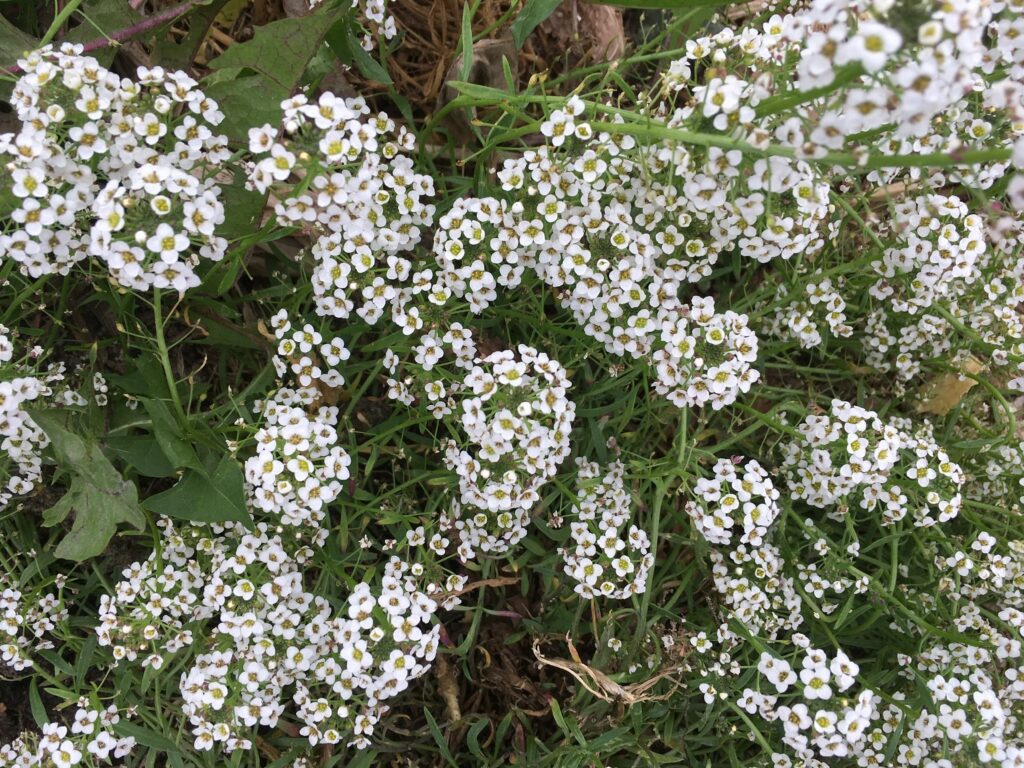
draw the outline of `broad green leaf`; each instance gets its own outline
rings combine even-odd
[[[60,465],[77,465],[83,463],[88,453],[85,440],[66,429],[65,424],[67,417],[67,412],[33,411],[29,413],[33,420],[47,435],[51,442],[51,447]]]
[[[240,239],[258,229],[260,216],[265,205],[265,196],[258,192],[245,188],[243,174],[238,173],[233,184],[220,186],[220,198],[225,208],[225,221],[218,229],[218,234],[231,241]],[[246,129],[252,126],[246,125]]]
[[[215,456],[207,459],[208,472],[187,470],[177,484],[168,490],[150,497],[142,503],[145,508],[156,514],[199,522],[218,522],[239,521],[251,527],[252,520],[247,508],[244,491],[244,476],[240,465],[232,456],[224,455],[217,460]]]
[[[537,26],[547,19],[560,4],[562,0],[526,0],[521,11],[511,25],[511,31],[516,49],[521,49],[525,41]]]
[[[162,452],[175,468],[190,468],[203,471],[204,469],[192,445],[185,437],[181,428],[170,409],[164,401],[151,398],[141,397],[140,400],[152,420],[153,430],[156,440]]]
[[[325,36],[343,12],[338,8],[324,5],[308,16],[282,19],[255,29],[253,38],[247,42],[233,45],[209,64],[215,72],[204,82],[204,89],[208,96],[218,102],[225,117],[218,129],[235,141],[245,141],[249,128],[267,123],[276,124],[281,118],[280,103],[289,97],[299,82],[309,62],[321,47]]]
[[[154,435],[140,435],[136,436],[106,438],[105,444],[117,457],[136,470],[141,476],[157,478],[173,476],[176,469],[162,451]]]
[[[105,549],[120,523],[129,523],[141,531],[145,526],[145,519],[138,505],[137,491],[133,483],[126,481],[104,454],[96,442],[72,433],[65,425],[66,413],[54,411],[31,411],[30,416],[51,440],[50,446],[60,469],[71,475],[72,481],[66,494],[43,515],[43,524],[48,527],[56,526],[74,511],[74,520],[71,531],[63,538],[54,551],[55,557],[80,561],[96,556]]]
[[[54,551],[55,556],[60,558],[81,561],[94,557],[102,553],[117,530],[118,523],[130,523],[141,531],[146,525],[138,506],[137,492],[133,483],[121,480],[121,488],[114,490],[101,490],[79,475],[74,478],[70,489],[59,504],[68,499],[67,509],[75,511],[75,518],[70,532],[63,538]]]
[[[255,29],[253,38],[247,42],[231,46],[220,56],[210,63],[212,69],[246,68],[258,73],[289,92],[300,79],[310,59],[315,55],[328,31],[340,15],[339,9],[324,5],[314,13],[304,17],[282,19]]]
[[[25,53],[37,47],[37,39],[19,29],[2,15],[0,15],[0,67],[6,69]]]
[[[280,105],[290,94],[290,89],[260,73],[244,74],[244,67],[223,71],[234,76],[228,79],[219,79],[204,86],[204,92],[212,99],[217,101],[225,117],[217,130],[234,141],[247,141],[248,129],[268,123],[274,125],[280,122],[282,111]]]
[[[189,30],[183,39],[176,42],[172,35],[157,35],[152,58],[168,69],[189,70],[194,62],[197,53],[211,26],[228,0],[208,0],[205,5],[201,4],[190,11],[188,16]]]

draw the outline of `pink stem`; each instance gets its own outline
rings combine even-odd
[[[122,42],[181,16],[191,9],[198,0],[187,0],[185,2],[145,18],[134,24],[114,32],[107,36],[91,40],[83,44],[83,54],[117,43]],[[8,74],[15,74],[24,71],[16,64],[3,71]],[[140,6],[144,0],[140,0]]]

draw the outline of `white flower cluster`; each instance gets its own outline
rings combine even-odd
[[[198,83],[184,73],[140,68],[137,80],[123,79],[82,54],[82,47],[64,43],[59,49],[44,48],[17,62],[23,71],[11,99],[22,125],[19,133],[0,135],[0,156],[10,172],[3,186],[16,199],[15,208],[0,213],[18,226],[9,233],[0,234],[0,260],[11,258],[32,278],[51,273],[67,274],[72,264],[92,255],[103,260],[118,283],[133,289],[167,288],[182,291],[200,284],[195,270],[201,259],[220,260],[227,250],[227,241],[215,232],[224,219],[224,207],[214,178],[222,162],[230,156],[225,138],[212,131],[224,119],[216,104],[197,88]]]
[[[114,594],[102,597],[97,636],[101,646],[111,646],[115,660],[133,662],[143,654],[142,666],[160,669],[169,657],[189,647],[198,651],[179,681],[184,714],[189,718],[197,750],[221,749],[226,753],[251,747],[252,728],[277,724],[290,695],[310,744],[348,742],[364,748],[375,724],[387,708],[382,702],[399,693],[428,669],[436,651],[439,628],[427,626],[440,605],[418,586],[424,568],[391,558],[378,584],[358,583],[339,615],[324,598],[310,594],[303,588],[303,570],[314,551],[286,529],[276,534],[265,522],[249,533],[241,525],[177,528],[164,518],[162,551],[128,567]]]
[[[916,314],[947,298],[956,282],[970,284],[979,277],[977,267],[986,249],[985,235],[982,216],[968,213],[968,205],[955,196],[932,194],[894,203],[891,221],[898,227],[902,236],[898,244],[890,246],[872,266],[879,278],[869,290],[873,297],[890,305],[894,311]]]
[[[52,366],[40,375],[31,366],[15,360],[13,342],[8,329],[0,324],[0,483],[0,510],[6,509],[13,499],[31,492],[42,477],[41,451],[49,444],[49,438],[33,421],[25,409],[55,394],[54,385],[63,380],[63,366]]]
[[[686,57],[670,66],[665,76],[666,87],[675,92],[689,85],[692,72],[708,69],[707,81],[694,87],[695,109],[719,131],[736,130],[757,147],[772,141],[792,148],[801,156],[819,158],[843,149],[863,158],[868,152],[895,155],[954,152],[983,140],[987,147],[1009,146],[1014,139],[1012,124],[1024,114],[1024,88],[1015,70],[1020,57],[1016,10],[1008,5],[980,5],[972,0],[922,4],[915,19],[891,12],[889,4],[815,0],[788,13],[776,13],[759,26],[747,25],[739,32],[727,26],[716,34],[688,40]],[[946,180],[968,180],[973,187],[988,188],[1008,170],[1009,163],[999,161],[954,171],[910,169],[911,179],[929,173],[936,189]],[[866,179],[882,188],[903,169],[870,171]],[[798,60],[796,77],[777,78],[777,65],[787,60]],[[793,98],[808,103],[796,110],[765,108]],[[718,67],[725,63],[743,75],[720,74]],[[908,46],[905,32],[917,42]],[[993,115],[1005,115],[1009,121],[993,119]],[[824,88],[833,82],[843,87]],[[993,74],[1004,62],[1007,68]]]
[[[715,315],[713,298],[695,298],[688,308],[680,297],[681,286],[708,278],[720,255],[737,248],[760,261],[817,251],[824,243],[819,231],[829,209],[827,189],[816,183],[809,167],[781,158],[757,162],[751,174],[740,174],[741,153],[711,148],[705,152],[666,142],[639,146],[631,136],[595,134],[583,117],[584,103],[575,95],[541,125],[551,144],[507,160],[497,172],[504,196],[460,200],[440,221],[433,247],[446,294],[465,299],[476,314],[496,299],[498,287],[516,288],[529,267],[549,286],[588,334],[614,355],[647,360],[658,372],[656,389],[680,405],[728,405],[758,378],[750,366],[757,356],[757,340],[744,315],[729,311]],[[777,220],[765,212],[769,202],[774,208]]]
[[[786,563],[778,547],[768,544],[753,546],[741,544],[724,552],[713,548],[710,553],[714,585],[732,616],[743,623],[751,630],[762,634],[769,639],[777,639],[797,630],[803,624],[802,601],[793,579],[785,570]]]
[[[467,449],[450,440],[445,451],[445,464],[458,475],[459,500],[453,502],[451,517],[460,535],[459,555],[466,560],[478,552],[494,554],[505,552],[525,536],[530,510],[539,498],[539,489],[551,478],[570,451],[569,437],[576,407],[566,394],[571,385],[563,367],[556,361],[526,345],[518,345],[518,354],[506,349],[477,360],[462,380],[455,396],[459,421],[468,443]]]
[[[433,178],[415,172],[409,154],[415,147],[414,135],[382,113],[373,116],[362,98],[343,99],[326,92],[312,103],[302,94],[284,102],[283,137],[278,139],[278,127],[267,125],[249,130],[250,150],[258,159],[250,170],[250,182],[259,192],[270,191],[280,200],[274,210],[280,223],[303,228],[314,240],[312,252],[317,264],[311,280],[319,315],[347,320],[353,312],[372,325],[386,314],[410,333],[423,326],[417,309],[406,309],[411,296],[432,289],[432,271],[413,272],[411,260],[401,254],[419,243],[421,229],[433,223],[434,206],[424,202],[434,195]]]
[[[807,416],[797,428],[802,437],[783,446],[783,469],[788,479],[791,497],[819,508],[827,508],[843,502],[877,514],[881,525],[890,525],[911,514],[915,526],[924,527],[948,521],[957,516],[962,504],[961,490],[965,481],[964,472],[933,439],[927,429],[914,434],[891,423],[887,425],[875,412],[835,399],[828,414]]]
[[[136,747],[135,737],[115,735],[114,729],[121,719],[117,706],[112,704],[104,709],[92,706],[88,699],[80,699],[69,725],[57,722],[44,723],[39,733],[24,733],[12,743],[0,746],[0,768],[70,768],[77,765],[93,765],[120,764]]]
[[[56,593],[48,593],[38,596],[27,594],[12,581],[0,575],[0,662],[16,672],[25,671],[33,666],[32,653],[38,650],[53,649],[54,643],[45,636],[54,630],[57,623],[65,620],[68,616],[67,608]]]
[[[843,290],[843,280],[837,280],[835,285],[829,277],[814,275],[814,279],[804,285],[806,299],[797,294],[794,301],[793,288],[781,284],[773,301],[774,313],[765,324],[766,333],[783,340],[795,340],[805,349],[820,347],[823,342],[822,332],[826,327],[833,336],[846,339],[854,334],[854,327],[848,323],[846,302],[839,291]]]
[[[740,460],[719,459],[713,468],[713,478],[699,478],[693,491],[698,500],[688,502],[686,508],[698,531],[712,545],[731,546],[735,534],[739,542],[756,547],[763,543],[769,527],[779,515],[779,492],[774,486],[766,470],[755,459],[742,464]]]
[[[710,404],[716,411],[734,402],[760,378],[759,372],[751,367],[757,356],[757,338],[748,325],[747,317],[730,310],[717,314],[713,298],[695,297],[690,305],[661,323],[661,339],[664,345],[657,348],[652,357],[658,374],[653,389],[681,408]]]
[[[250,500],[255,507],[274,516],[281,523],[315,532],[318,539],[327,535],[320,525],[326,517],[326,507],[337,498],[349,476],[351,457],[339,444],[338,407],[320,404],[320,387],[337,387],[345,382],[336,366],[349,357],[349,352],[341,338],[336,337],[325,343],[322,335],[309,324],[295,331],[285,312],[280,312],[271,320],[278,343],[274,363],[279,374],[292,376],[300,385],[299,389],[281,388],[270,399],[255,403],[255,411],[266,421],[255,435],[256,453],[244,462]]]
[[[781,726],[783,743],[802,756],[809,757],[816,755],[825,760],[845,757],[855,754],[864,742],[867,729],[876,712],[880,699],[870,690],[863,690],[855,697],[847,693],[855,683],[860,668],[840,649],[831,659],[824,651],[806,646],[798,673],[785,659],[762,653],[757,669],[761,676],[779,694],[784,694],[791,686],[800,691],[800,699],[784,704],[779,702],[780,696],[760,694],[754,689],[747,689],[745,707],[748,711],[761,712],[764,718]]]
[[[512,290],[521,284],[525,268],[524,264],[532,239],[529,232],[523,233],[523,205],[491,197],[481,198],[459,198],[450,210],[439,219],[433,245],[433,253],[439,268],[439,298],[451,294],[466,301],[472,314],[481,314],[497,297],[496,287]]]
[[[387,13],[387,6],[388,0],[351,0],[351,7],[358,12],[364,21],[369,23],[369,28],[365,31],[361,40],[361,47],[368,52],[372,51],[378,39],[392,40],[398,33],[394,18]],[[316,8],[322,4],[324,0],[309,0],[309,8]]]
[[[578,457],[577,499],[569,516],[572,546],[560,550],[564,563],[564,572],[576,582],[574,591],[585,599],[601,596],[621,600],[646,591],[648,574],[655,563],[648,534],[633,523],[632,497],[625,485],[625,467],[618,459],[603,468],[597,463]]]
[[[899,654],[901,673],[910,689],[928,691],[928,703],[913,712],[913,721],[898,707],[889,707],[888,722],[901,725],[902,737],[895,752],[902,764],[911,764],[922,756],[945,754],[955,763],[1020,768],[1024,763],[1024,742],[1019,733],[1019,715],[1024,696],[1024,665],[1021,660],[1020,632],[1024,625],[1024,543],[1015,539],[1002,543],[986,531],[979,531],[969,545],[934,560],[942,576],[937,595],[915,595],[924,603],[955,600],[957,605],[950,626],[959,632],[977,639],[977,643],[948,642],[936,637],[928,639],[924,648],[912,654]],[[872,739],[876,756],[893,747],[883,733]],[[998,612],[986,610],[986,606],[997,606]]]

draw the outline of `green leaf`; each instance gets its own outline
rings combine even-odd
[[[388,85],[394,84],[391,77],[385,68],[362,49],[351,22],[350,18],[343,18],[330,29],[325,37],[325,41],[335,57],[345,65],[355,65],[362,75],[368,79]]]
[[[208,96],[218,102],[225,117],[218,130],[237,142],[245,140],[249,128],[267,123],[277,124],[281,116],[280,103],[289,97],[301,79],[310,61],[322,46],[325,36],[344,11],[325,4],[309,16],[282,19],[257,28],[252,39],[244,43],[233,45],[209,64],[214,73],[204,81],[204,89]]]
[[[519,14],[511,25],[511,31],[516,49],[521,49],[525,41],[537,26],[547,19],[559,5],[562,0],[527,0]]]
[[[370,80],[387,85],[392,85],[393,81],[386,69],[363,49],[350,29],[348,35],[350,48],[355,65],[363,76]]]
[[[29,699],[30,707],[33,717],[38,727],[42,728],[47,723],[49,719],[39,691],[36,677],[32,677],[30,681],[29,690]]]
[[[473,56],[473,40],[472,23],[473,5],[467,2],[463,7],[460,42],[459,45],[461,61],[460,79],[464,81],[468,81],[472,70]]]
[[[105,444],[117,457],[133,468],[142,476],[155,478],[168,477],[175,474],[175,468],[167,457],[163,454],[154,434],[134,436],[107,438]]]
[[[253,38],[247,42],[229,47],[225,52],[210,63],[212,69],[246,68],[258,73],[289,92],[301,78],[309,61],[315,55],[328,31],[340,15],[339,9],[325,6],[305,17],[282,19],[255,29]]]
[[[188,468],[205,471],[192,445],[185,437],[181,428],[170,409],[164,401],[140,396],[141,401],[152,421],[155,438],[164,456],[168,459],[175,469]]]
[[[218,228],[218,234],[233,241],[252,233],[259,225],[258,219],[264,208],[265,198],[263,194],[245,188],[243,174],[237,173],[233,184],[220,186],[220,197],[225,209],[225,222]]]
[[[60,524],[73,510],[74,520],[71,531],[63,538],[54,551],[56,557],[78,561],[97,556],[105,549],[120,523],[128,523],[140,530],[145,529],[145,519],[139,507],[135,485],[125,480],[104,454],[96,442],[73,433],[65,427],[66,413],[55,411],[30,411],[31,418],[50,438],[50,447],[60,468],[73,476],[68,491],[57,503],[43,514],[43,525],[50,527]]]
[[[211,26],[228,0],[207,0],[206,4],[201,4],[190,11],[188,17],[189,31],[182,40],[176,42],[172,35],[157,35],[152,55],[152,59],[168,69],[190,70],[196,55]]]
[[[63,538],[54,551],[56,557],[80,562],[99,555],[103,552],[116,532],[118,523],[127,522],[142,530],[145,526],[145,521],[139,508],[136,488],[132,482],[122,481],[120,489],[115,491],[101,490],[88,482],[81,476],[76,476],[65,499],[69,497],[68,508],[74,510],[75,518],[71,531]]]
[[[83,686],[87,674],[90,669],[95,652],[98,644],[98,640],[96,634],[90,634],[83,645],[75,660],[74,667],[74,674],[76,686]]]
[[[95,0],[91,2],[85,2],[73,16],[81,21],[77,26],[70,30],[59,42],[67,41],[83,43],[102,38],[116,31],[127,28],[141,19],[141,14],[130,6],[127,0]],[[116,52],[116,46],[109,46],[92,51],[90,54],[105,66],[111,66]]]
[[[111,728],[121,736],[132,737],[140,744],[148,748],[159,750],[169,756],[181,757],[180,749],[176,743],[154,731],[140,725],[122,719]]]
[[[217,460],[215,456],[207,459],[207,471],[187,470],[177,484],[168,490],[150,497],[142,505],[153,513],[198,522],[218,522],[239,521],[251,527],[253,523],[246,504],[244,489],[244,477],[241,466],[232,456],[224,455]],[[216,463],[211,469],[208,465]]]
[[[224,71],[235,76],[225,80],[218,80],[204,85],[204,93],[217,102],[225,116],[217,130],[231,139],[237,141],[247,141],[249,128],[266,124],[276,125],[283,115],[280,105],[290,94],[290,90],[262,74],[243,74],[243,67]]]
[[[51,441],[50,446],[56,456],[58,462],[62,465],[78,465],[85,461],[88,451],[85,441],[65,428],[67,412],[38,410],[32,410],[29,414],[33,420],[47,435]]]
[[[30,35],[19,29],[0,14],[0,67],[7,70],[23,54],[36,48],[38,41]]]

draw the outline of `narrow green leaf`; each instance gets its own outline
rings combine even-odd
[[[159,750],[170,756],[182,757],[181,752],[176,743],[158,733],[138,724],[122,719],[111,728],[121,736],[132,737],[140,744],[149,748]]]
[[[363,49],[359,42],[350,30],[349,35],[349,44],[355,65],[364,76],[371,80],[387,85],[392,85],[393,81],[386,69]]]
[[[511,31],[516,49],[521,49],[525,41],[537,26],[547,19],[560,4],[562,0],[527,0],[519,14],[511,25]]]
[[[448,764],[457,768],[457,764],[454,759],[450,751],[446,741],[435,719],[426,706],[423,709],[431,734],[441,753],[442,757],[446,760]]]
[[[460,79],[464,81],[468,80],[472,68],[473,58],[473,39],[472,24],[473,4],[468,2],[463,5],[463,12],[461,28],[461,34],[459,46],[461,61]]]
[[[38,727],[42,728],[47,723],[49,719],[38,689],[37,678],[33,676],[30,681],[29,692],[29,699],[30,707],[33,717]]]

